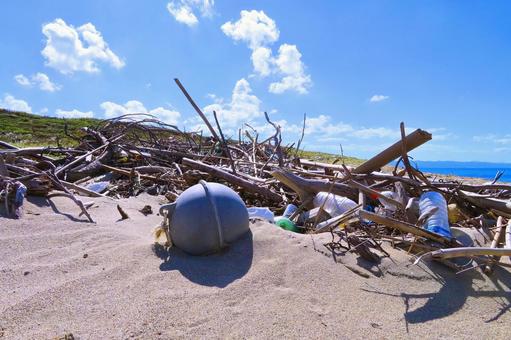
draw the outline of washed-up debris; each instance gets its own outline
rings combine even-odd
[[[207,137],[201,132],[186,132],[146,114],[131,114],[103,121],[97,125],[82,129],[81,135],[67,135],[79,144],[74,148],[56,147],[19,148],[0,141],[0,205],[8,217],[20,217],[24,195],[63,196],[73,200],[90,222],[94,221],[88,211],[92,204],[83,202],[80,196],[126,198],[145,193],[164,196],[172,203],[186,190],[203,180],[223,184],[237,192],[249,208],[250,217],[275,222],[285,229],[303,233],[331,233],[334,239],[326,246],[333,250],[354,252],[367,259],[376,260],[375,256],[388,256],[381,246],[385,242],[413,254],[440,260],[460,270],[466,269],[446,260],[460,255],[481,262],[488,273],[495,265],[508,266],[500,258],[507,255],[511,245],[511,185],[498,183],[500,173],[491,183],[475,184],[458,180],[444,180],[425,174],[411,164],[407,153],[432,139],[431,133],[419,129],[407,135],[402,123],[400,140],[357,167],[345,165],[341,156],[335,165],[299,158],[299,151],[303,136],[295,143],[284,145],[280,127],[265,113],[267,124],[274,131],[270,137],[263,137],[256,128],[246,124],[238,130],[237,136],[225,136],[217,115],[213,112],[215,123],[211,123],[177,78],[176,83],[204,123],[208,131]],[[453,228],[475,230],[486,237],[488,247],[464,247],[453,232]],[[393,170],[382,168],[397,160]],[[123,219],[128,215],[118,208]],[[144,208],[141,212],[149,215],[149,209]]]
[[[122,220],[129,219],[129,216],[122,207],[118,204],[117,207],[117,209],[120,215]]]
[[[139,210],[141,213],[147,216],[148,215],[153,214],[152,207],[150,205],[146,205],[141,209]]]

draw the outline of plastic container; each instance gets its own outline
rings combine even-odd
[[[438,208],[438,210],[434,213],[424,222],[423,227],[427,230],[448,238],[452,237],[449,224],[448,215],[448,210],[446,201],[442,194],[433,191],[429,191],[424,193],[420,196],[419,205],[420,214],[422,215],[432,210],[430,209]]]
[[[313,202],[314,207],[321,207],[325,201],[323,208],[331,217],[335,217],[340,215],[349,210],[357,206],[355,202],[345,197],[325,192],[319,192],[315,197]]]
[[[383,205],[385,209],[389,211],[394,212],[398,209],[397,208],[394,204],[389,203],[389,202],[384,200],[380,198],[378,198],[379,202]],[[396,199],[396,195],[394,192],[390,191],[384,191],[380,193],[386,197],[392,199]]]
[[[294,212],[295,212],[299,209],[298,208],[296,205],[292,204],[288,204],[285,209],[285,210],[283,214],[284,217],[288,217],[288,218],[292,216]]]
[[[270,223],[274,223],[274,214],[269,208],[265,207],[249,207],[247,209],[249,216],[250,219],[257,218],[257,219],[261,219],[269,221]]]

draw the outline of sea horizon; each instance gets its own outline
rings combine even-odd
[[[476,161],[470,162],[448,161],[422,161],[412,161],[419,170],[423,172],[437,174],[476,178],[490,180],[494,179],[498,171],[502,171],[505,173],[500,177],[499,182],[511,182],[511,163],[484,162]]]

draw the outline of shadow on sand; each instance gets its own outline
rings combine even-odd
[[[158,244],[153,245],[153,250],[156,255],[164,261],[160,265],[160,271],[168,271],[177,270],[184,276],[191,281],[200,285],[224,288],[234,281],[242,277],[247,273],[251,266],[253,257],[253,237],[250,230],[228,248],[221,252],[216,254],[205,256],[195,256],[189,255],[174,247],[167,250],[162,246]]]
[[[77,217],[71,214],[60,211],[53,201],[49,198],[37,196],[27,196],[26,199],[29,202],[39,207],[50,207],[53,211],[54,213],[62,215],[75,222],[88,222],[87,218],[84,216],[80,217],[82,218],[77,218]]]
[[[488,297],[493,299],[496,304],[496,313],[484,322],[491,322],[496,320],[511,309],[511,274],[508,270],[501,268],[496,268],[493,274],[487,279],[492,281],[496,288],[488,289],[488,284],[483,284],[479,288],[476,281],[485,280],[479,271],[474,270],[457,275],[451,270],[439,264],[431,263],[428,266],[433,272],[433,278],[442,285],[438,291],[429,293],[412,294],[404,292],[400,294],[393,294],[370,290],[363,289],[364,291],[402,298],[405,306],[404,318],[407,324],[416,324],[446,317],[453,314],[461,309],[469,297]],[[425,304],[410,311],[410,306],[413,305],[413,300],[418,300],[427,299]]]

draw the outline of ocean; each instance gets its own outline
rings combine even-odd
[[[511,168],[447,168],[439,167],[441,168],[429,167],[420,167],[419,169],[423,172],[442,174],[448,175],[452,175],[464,177],[473,177],[486,179],[493,180],[496,174],[499,170],[504,172],[499,181],[502,182],[511,182]]]

